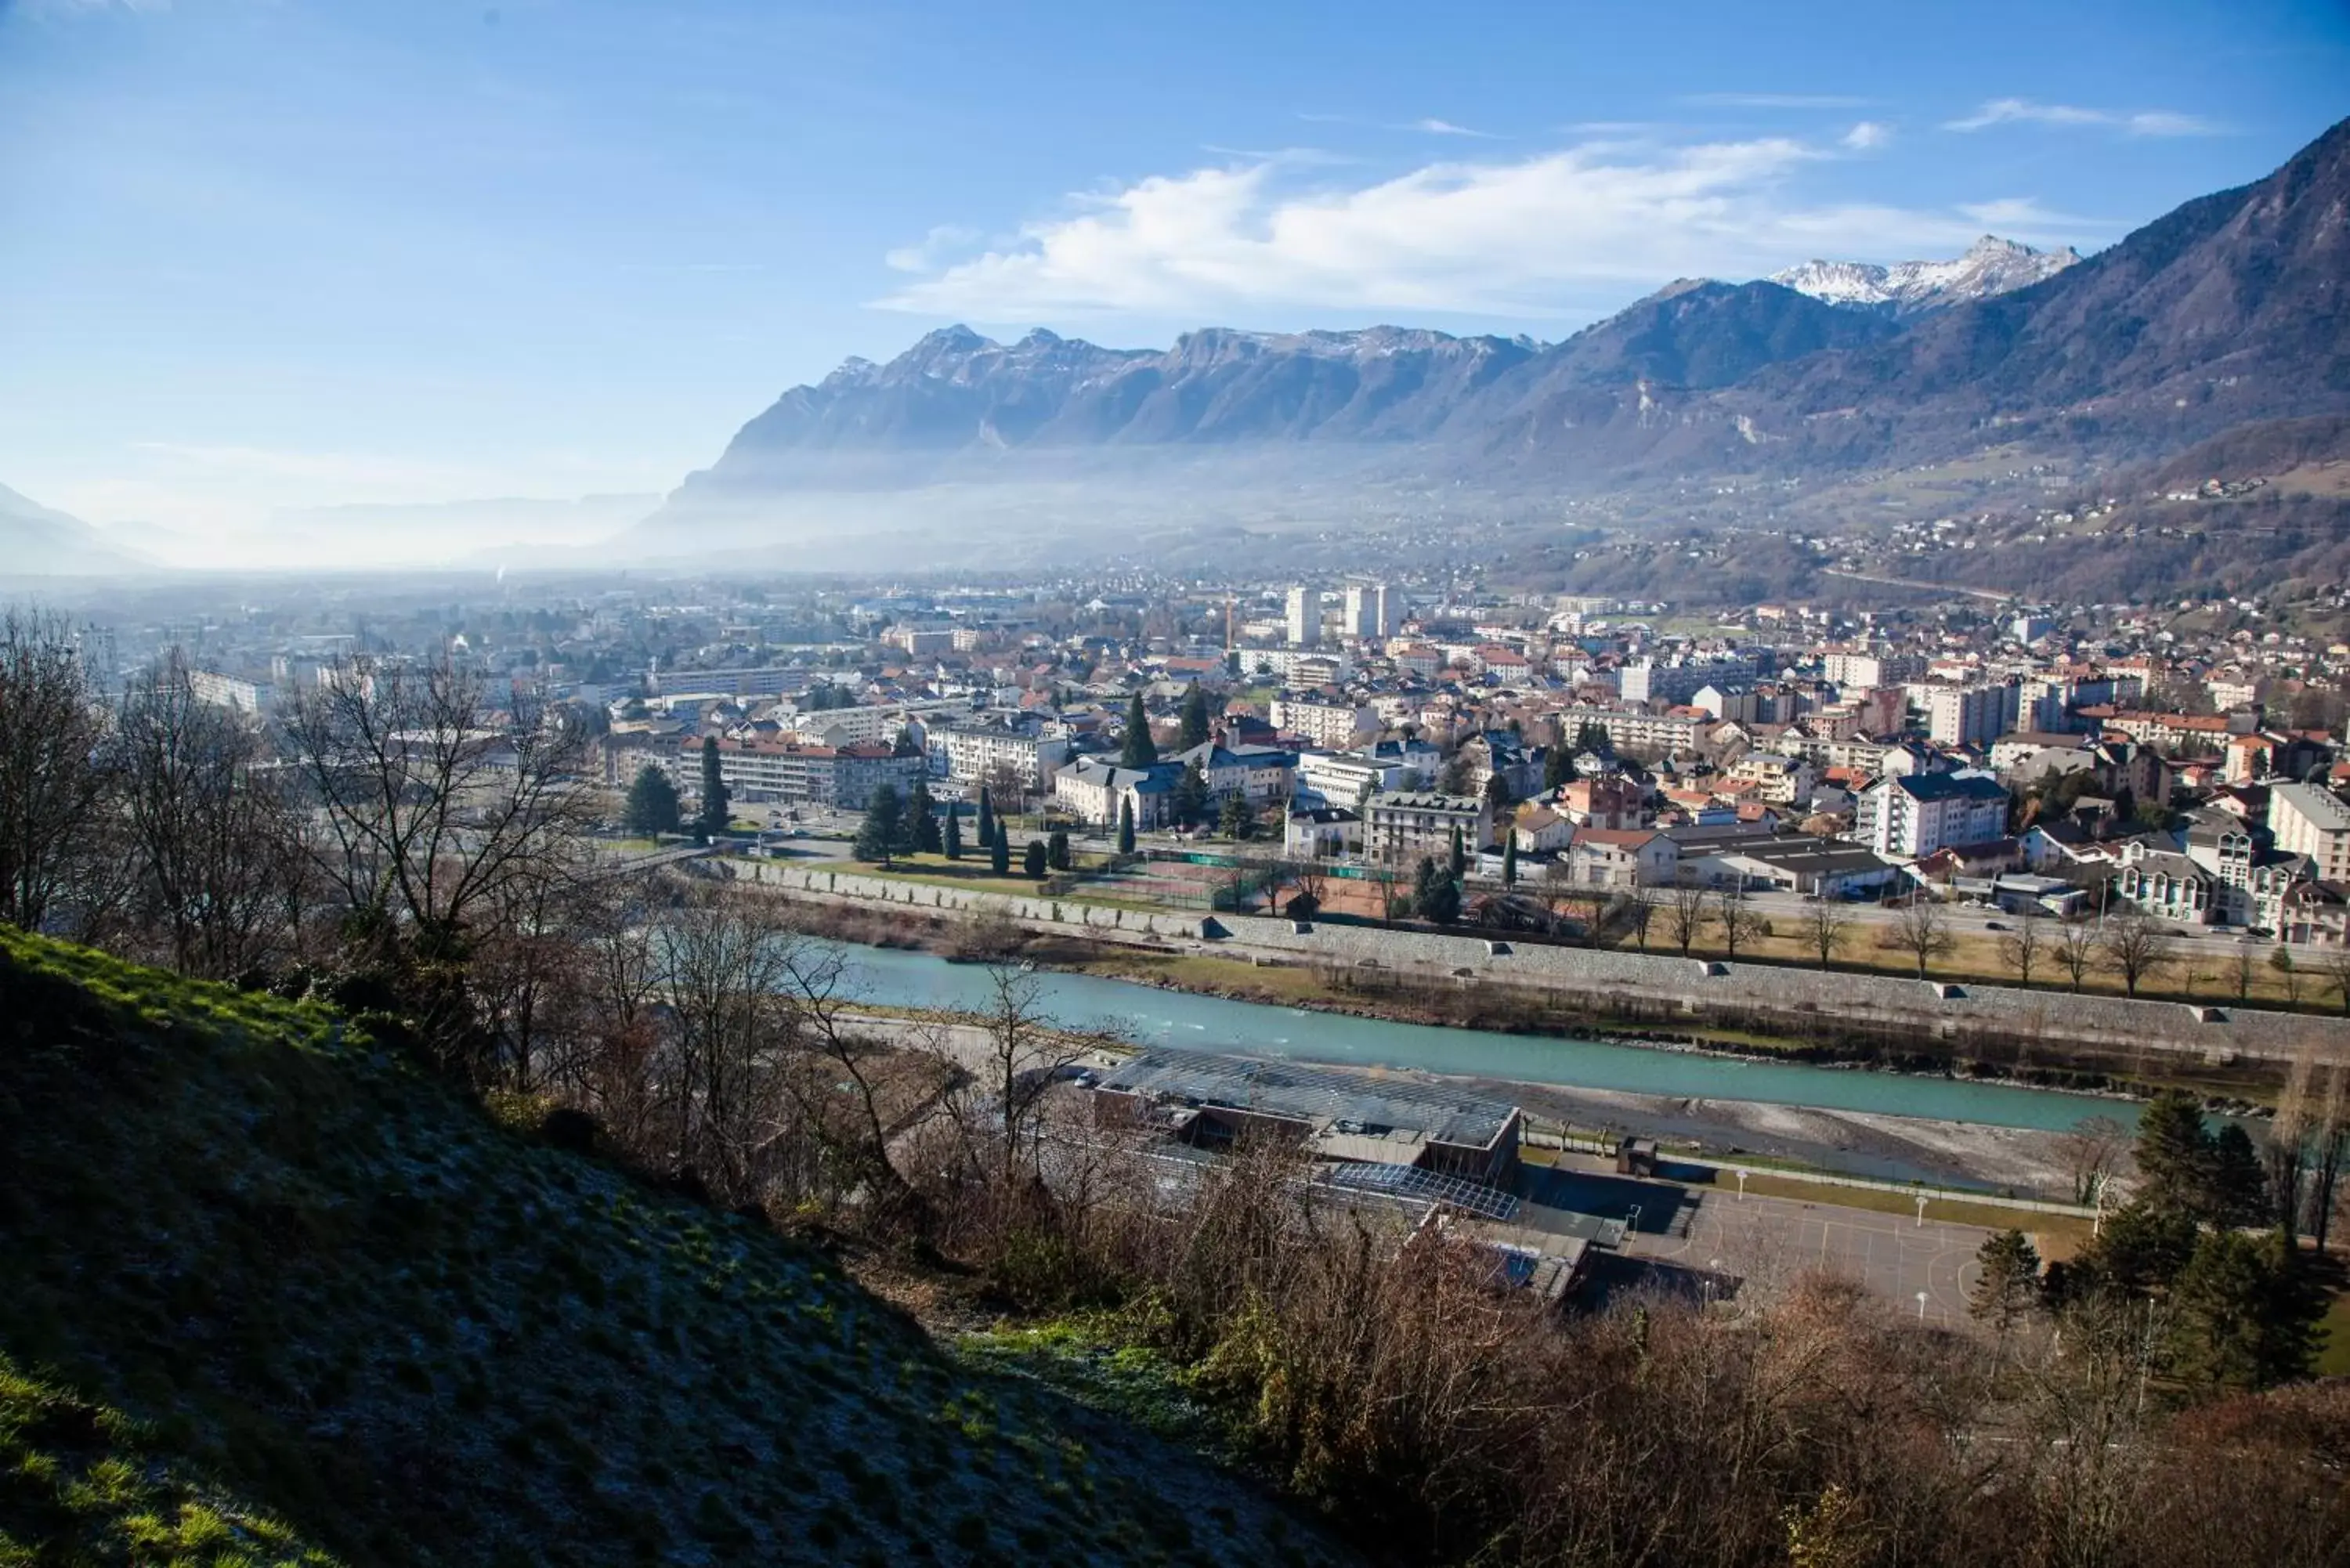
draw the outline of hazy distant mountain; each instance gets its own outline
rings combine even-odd
[[[1814,260],[1773,275],[1770,281],[1827,303],[1878,311],[1898,318],[1993,296],[2040,282],[2082,260],[2072,247],[2046,252],[1986,234],[1960,257],[1943,261],[1912,261],[1886,265],[1844,261]]]
[[[138,558],[111,545],[96,529],[71,515],[40,504],[4,485],[0,485],[0,576],[57,576],[116,572],[146,565]]]
[[[787,495],[1014,481],[1072,486],[1116,476],[1109,460],[1121,452],[1185,452],[1180,480],[1163,464],[1152,479],[1198,491],[1364,476],[1366,482],[1536,486],[1908,462],[2009,442],[2077,456],[2143,462],[2246,421],[2349,410],[2350,120],[2258,183],[2193,201],[2087,260],[1987,238],[1957,260],[1880,268],[1818,262],[1763,283],[1677,283],[1557,345],[1385,327],[1350,332],[1191,332],[1166,350],[1109,349],[1038,331],[1007,347],[960,327],[932,332],[887,366],[853,359],[819,384],[795,388],[743,428],[711,471],[692,476],[648,528],[659,538],[680,515],[713,508],[749,517]],[[1074,488],[1057,503],[1082,515]]]

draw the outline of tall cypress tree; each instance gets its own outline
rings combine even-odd
[[[999,820],[993,825],[993,834],[990,845],[991,870],[998,877],[1008,875],[1011,858],[1008,834],[1003,823]]]
[[[1158,753],[1150,733],[1148,713],[1142,695],[1139,691],[1132,697],[1128,712],[1120,763],[1122,767],[1137,769],[1149,767],[1158,760]]]
[[[1122,796],[1119,805],[1117,832],[1117,848],[1119,855],[1132,855],[1136,850],[1136,829],[1130,796]]]
[[[910,853],[938,853],[941,846],[941,832],[927,779],[918,777],[913,785],[905,810],[901,840]]]
[[[702,776],[702,805],[697,822],[697,834],[706,841],[723,832],[730,822],[730,795],[723,782],[718,742],[716,736],[705,736],[702,742],[701,762]]]
[[[995,824],[989,793],[983,781],[980,788],[976,827],[977,840],[983,849],[991,847],[994,838]]]
[[[1194,680],[1180,710],[1180,748],[1188,750],[1208,740],[1210,733],[1210,720],[1204,690]]]
[[[942,843],[944,856],[950,861],[959,861],[962,857],[962,841],[960,825],[960,805],[951,805],[944,823]]]
[[[1451,830],[1449,856],[1450,874],[1456,881],[1464,875],[1466,867],[1466,852],[1462,833],[1457,823]]]
[[[1518,849],[1514,831],[1505,833],[1502,871],[1502,878],[1505,888],[1514,888],[1518,878]]]

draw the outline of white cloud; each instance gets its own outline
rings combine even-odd
[[[2060,127],[2089,127],[2118,130],[2129,135],[2164,137],[2220,134],[2221,128],[2214,122],[2199,117],[2171,110],[2116,111],[2009,98],[1987,101],[1970,115],[1945,122],[1945,129],[1966,133],[2008,124],[2037,124]]]
[[[1147,178],[1106,192],[1071,197],[1065,213],[1024,225],[1016,239],[931,271],[877,303],[889,309],[1007,324],[1118,314],[1196,319],[1247,310],[1451,313],[1560,319],[1589,317],[1678,275],[1750,277],[1819,254],[1890,259],[1959,251],[1980,234],[1982,221],[1961,208],[1918,209],[1804,198],[1797,176],[1836,157],[1835,151],[1784,137],[1667,148],[1593,142],[1515,161],[1438,162],[1378,182],[1302,183],[1305,171],[1259,160]],[[2083,226],[2008,223],[2018,239],[2077,239]]]
[[[1843,146],[1856,151],[1866,151],[1879,147],[1890,140],[1892,134],[1891,128],[1882,122],[1865,120],[1856,123],[1841,139]]]
[[[1489,140],[1497,139],[1494,133],[1465,127],[1440,119],[1430,117],[1412,121],[1405,128],[1432,134]]]

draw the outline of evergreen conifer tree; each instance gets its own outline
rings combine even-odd
[[[1460,826],[1456,824],[1451,830],[1449,852],[1449,866],[1451,877],[1457,880],[1464,875],[1467,862],[1465,843]]]
[[[1243,840],[1251,836],[1254,823],[1243,793],[1236,791],[1225,797],[1220,813],[1219,830],[1223,836],[1237,840]]]
[[[649,836],[680,832],[682,816],[677,790],[663,769],[650,763],[642,765],[632,784],[624,810],[624,826],[632,833]]]
[[[1416,876],[1412,903],[1414,911],[1419,917],[1439,924],[1449,925],[1458,919],[1461,907],[1459,885],[1430,857],[1423,857]]]
[[[1120,799],[1117,833],[1117,848],[1119,855],[1132,855],[1136,850],[1136,830],[1130,796]]]
[[[1046,845],[1047,866],[1053,871],[1068,871],[1073,864],[1069,836],[1066,830],[1055,829],[1049,835]]]
[[[1000,819],[994,825],[989,850],[992,872],[1000,877],[1007,875],[1010,867],[1010,853],[1008,833]]]
[[[933,800],[926,779],[916,778],[906,806],[901,840],[909,853],[938,853],[941,846],[941,836]]]
[[[1158,761],[1156,746],[1151,737],[1147,710],[1141,692],[1133,695],[1127,715],[1124,740],[1119,760],[1119,766],[1133,769],[1147,768]]]
[[[702,742],[701,762],[702,776],[702,803],[697,823],[697,835],[705,841],[725,831],[730,820],[730,794],[723,782],[718,742],[716,736],[705,736]]]
[[[1186,764],[1172,793],[1170,805],[1178,822],[1187,827],[1196,826],[1205,814],[1209,804],[1209,792],[1204,774],[1196,761]]]
[[[1024,875],[1032,879],[1043,880],[1047,875],[1047,850],[1044,842],[1032,839],[1024,847],[1023,861]]]
[[[948,861],[960,861],[962,857],[963,845],[960,822],[961,814],[959,805],[951,805],[943,825],[942,844],[943,853]]]
[[[1968,1291],[1970,1314],[2003,1333],[2037,1300],[2041,1259],[2028,1238],[2018,1229],[1988,1237],[1977,1252],[1981,1273]]]
[[[868,798],[866,815],[853,843],[852,853],[858,860],[888,866],[901,846],[901,805],[896,788],[886,783],[877,786]]]
[[[1187,695],[1180,710],[1179,747],[1188,751],[1210,739],[1210,720],[1204,690],[1195,680]]]
[[[1506,832],[1504,837],[1502,873],[1502,878],[1505,888],[1514,888],[1518,878],[1518,848],[1514,832]]]
[[[1575,764],[1573,749],[1563,742],[1548,748],[1545,758],[1544,779],[1545,791],[1554,791],[1575,780],[1577,775]]]
[[[983,781],[980,788],[976,828],[978,843],[983,848],[992,847],[996,827],[990,794]]]

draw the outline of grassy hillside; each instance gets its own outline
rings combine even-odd
[[[24,1561],[416,1563],[710,1562],[1282,1562],[1326,1558],[1326,1542],[1211,1469],[1030,1383],[972,1374],[819,1256],[746,1221],[652,1191],[617,1169],[499,1126],[328,1009],[205,987],[0,929],[0,1564]]]

